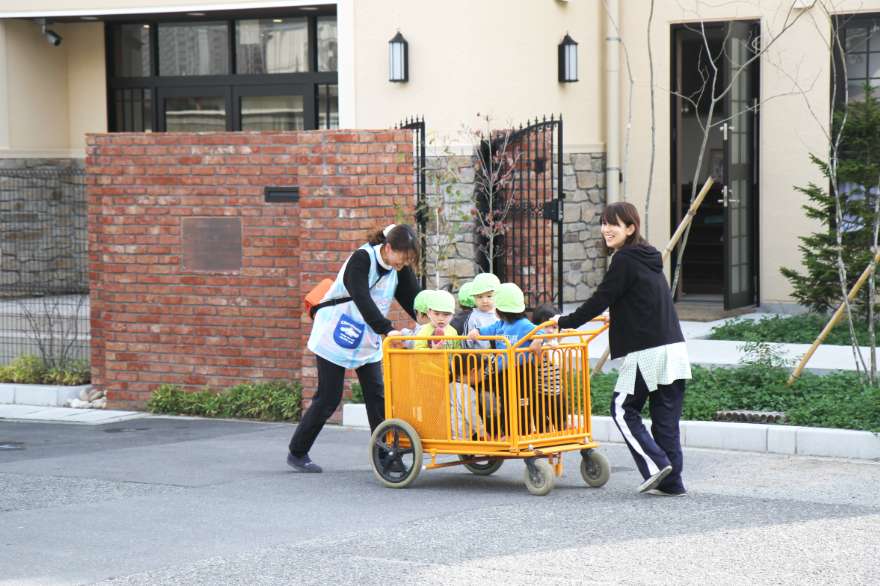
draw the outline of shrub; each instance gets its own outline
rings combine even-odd
[[[710,334],[710,340],[734,340],[808,344],[813,342],[830,318],[824,314],[808,313],[794,316],[770,316],[758,320],[736,319],[715,327]],[[829,344],[847,345],[851,344],[848,327],[845,321],[840,323],[829,334],[824,343]],[[866,320],[855,320],[856,335],[862,344],[866,343],[868,339]]]
[[[0,383],[37,384],[67,385],[72,386],[87,384],[90,382],[90,363],[85,360],[72,360],[60,366],[48,368],[41,358],[31,355],[21,355],[7,365],[0,367]]]
[[[856,373],[840,372],[823,376],[810,373],[803,374],[791,388],[785,385],[789,372],[786,368],[753,362],[737,368],[707,368],[696,366],[692,368],[693,379],[687,383],[682,418],[686,420],[712,420],[718,410],[739,410],[782,411],[786,413],[789,424],[807,426],[880,431],[880,388],[867,386],[861,383]],[[617,377],[616,373],[596,374],[591,380],[592,413],[596,415],[608,415],[611,396]]]
[[[357,382],[353,382],[351,385],[351,395],[348,401],[350,403],[362,404],[365,402],[363,392],[361,385]]]
[[[154,413],[161,413],[213,417],[257,419],[267,421],[294,421],[299,419],[301,407],[302,392],[299,383],[276,382],[246,383],[237,385],[220,392],[216,392],[209,389],[188,392],[176,385],[165,384],[158,387],[153,393],[147,404],[148,410]]]

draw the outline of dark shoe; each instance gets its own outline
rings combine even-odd
[[[638,488],[638,492],[642,493],[655,488],[671,473],[673,469],[671,465],[668,465],[644,481]]]
[[[648,489],[645,493],[656,496],[677,497],[684,497],[688,495],[687,491],[677,492],[669,492],[658,489]]]
[[[301,457],[298,457],[288,452],[287,461],[287,465],[289,466],[298,472],[305,473],[322,473],[322,468],[311,460],[307,454]]]

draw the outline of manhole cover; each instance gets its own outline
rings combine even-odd
[[[25,449],[24,443],[20,442],[0,442],[0,450],[21,450]]]
[[[108,433],[128,433],[133,432],[146,431],[150,429],[145,427],[143,428],[130,428],[126,427],[124,428],[111,428],[102,430],[103,432]]]

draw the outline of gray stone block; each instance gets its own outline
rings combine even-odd
[[[585,171],[594,170],[593,165],[592,156],[589,154],[572,154],[571,157],[572,157],[573,165],[575,171]]]
[[[872,432],[821,428],[814,428],[798,427],[797,432],[797,454],[801,455],[856,458],[867,459],[880,459],[880,435]]]
[[[576,176],[577,178],[577,186],[581,189],[591,189],[600,186],[601,177],[593,172],[588,172],[578,172]]]
[[[681,427],[687,427],[687,446],[731,450],[767,452],[767,425],[740,423],[728,423],[693,421],[681,422]]]
[[[771,453],[787,454],[792,455],[797,453],[796,448],[797,444],[796,440],[797,428],[789,426],[782,426],[770,425],[767,429],[767,451]]]

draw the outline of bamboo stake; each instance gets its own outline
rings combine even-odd
[[[714,183],[714,179],[710,176],[706,181],[697,196],[692,203],[684,217],[662,252],[662,262],[665,263],[672,251],[695,216],[698,209],[707,195]],[[593,374],[601,372],[610,355],[610,344],[592,370]]]
[[[818,347],[824,340],[841,319],[845,311],[846,304],[853,301],[861,288],[875,268],[876,264],[880,261],[880,249],[875,254],[871,263],[867,266],[854,285],[847,296],[847,303],[841,303],[819,335],[801,359],[797,367],[793,372],[787,381],[787,385],[791,386],[802,373],[808,362]]]

